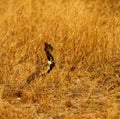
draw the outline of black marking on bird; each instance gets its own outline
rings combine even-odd
[[[45,49],[46,56],[48,60],[49,68],[47,72],[48,73],[54,68],[55,64],[54,59],[51,53],[53,50],[53,48],[50,44],[46,43],[45,42],[45,46],[44,51]]]

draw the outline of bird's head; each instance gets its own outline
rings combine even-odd
[[[46,42],[45,41],[45,46],[44,50],[52,52],[53,51],[53,47],[49,44]]]

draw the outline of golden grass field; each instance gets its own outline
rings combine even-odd
[[[120,119],[120,4],[119,0],[5,0],[1,0],[0,3],[0,119]],[[48,74],[36,79],[24,88],[22,87],[31,73],[35,71],[36,66],[40,65],[42,73],[45,70],[47,61],[44,51],[44,43],[46,42],[50,43],[54,49],[53,54],[56,64],[53,70]]]

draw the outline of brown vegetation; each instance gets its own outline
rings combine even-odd
[[[120,4],[119,0],[44,0],[1,0],[0,3],[0,119],[120,119]],[[52,71],[48,74],[36,79],[24,88],[23,86],[27,79],[27,77],[35,71],[36,66],[40,65],[40,71],[44,73],[47,60],[44,51],[44,45],[45,41],[53,45],[54,49],[53,53],[56,65]]]

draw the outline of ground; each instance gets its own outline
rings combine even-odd
[[[120,4],[119,0],[88,0],[36,0],[11,0],[7,1],[1,0],[0,3],[0,119],[120,119],[120,33],[119,35],[120,27]],[[55,67],[50,73],[35,79],[29,85],[25,85],[28,76],[32,74],[37,66],[40,66],[41,72],[44,72],[47,66],[47,59],[44,50],[44,42],[51,44],[54,49],[52,53],[55,60]]]

